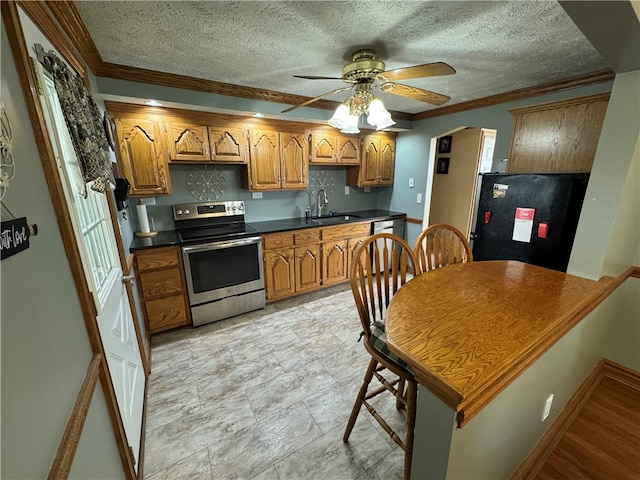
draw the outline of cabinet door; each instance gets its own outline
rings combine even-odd
[[[327,242],[322,244],[322,278],[323,286],[341,282],[347,279],[348,255],[347,240],[340,240],[333,242]]]
[[[350,279],[351,276],[352,261],[353,259],[354,253],[359,246],[370,236],[368,234],[363,236],[355,237],[348,239],[348,261],[347,272]]]
[[[388,139],[382,139],[380,143],[380,150],[378,166],[378,185],[392,185],[394,177],[395,155],[395,142]]]
[[[338,147],[337,143],[337,139],[334,134],[324,133],[313,133],[311,139],[311,156],[310,163],[327,164],[334,164],[337,160]]]
[[[295,291],[295,262],[293,249],[283,249],[281,250],[272,250],[264,252],[265,262],[265,284],[267,299],[271,300],[292,295]]]
[[[248,148],[247,131],[245,127],[222,126],[209,126],[209,140],[211,155],[211,160],[215,162],[236,163],[246,164],[248,161]]]
[[[190,162],[210,162],[208,132],[206,126],[170,119],[165,122],[166,131],[170,157],[169,161],[178,163],[183,161]]]
[[[162,137],[159,123],[155,119],[145,118],[114,118],[119,148],[119,158],[125,174],[131,185],[130,194],[148,196],[167,195],[171,194],[167,163],[163,154]]]
[[[341,164],[345,164],[360,165],[359,137],[338,136],[337,138],[338,144],[338,152],[337,156]]]
[[[306,189],[308,186],[308,148],[306,138],[304,134],[287,133],[281,131],[280,138],[281,184],[281,188],[286,189]]]
[[[269,190],[280,189],[280,166],[278,137],[278,132],[270,130],[252,129],[250,132],[250,164],[249,168],[250,190]]]
[[[377,138],[365,137],[359,179],[360,186],[376,186],[378,183],[378,167],[380,143]]]
[[[295,290],[298,292],[317,289],[320,285],[320,267],[319,244],[295,248]]]

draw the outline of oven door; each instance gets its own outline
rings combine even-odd
[[[261,236],[242,239],[216,242],[182,247],[184,265],[190,305],[194,306],[232,296],[264,289],[264,277],[262,255]]]

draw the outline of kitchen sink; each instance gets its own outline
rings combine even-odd
[[[360,218],[360,217],[356,215],[352,215],[335,215],[319,217],[312,217],[310,221],[311,224],[322,225],[331,225],[340,224],[348,221],[353,220]]]

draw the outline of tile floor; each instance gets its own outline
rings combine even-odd
[[[403,452],[363,408],[347,445],[342,442],[342,435],[369,359],[363,345],[357,341],[361,328],[349,285],[345,284],[268,305],[265,309],[196,328],[186,328],[157,335],[152,338],[152,372],[148,381],[144,478],[149,480],[172,479],[256,479],[260,480],[319,479],[401,479],[403,471]],[[375,399],[374,405],[403,438],[405,433],[403,412],[397,412],[392,395],[382,394]]]

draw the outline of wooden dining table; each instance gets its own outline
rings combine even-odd
[[[474,416],[584,317],[592,309],[596,298],[607,287],[605,282],[591,280],[516,261],[484,261],[452,265],[423,273],[402,286],[394,296],[387,310],[385,331],[390,350],[408,363],[415,373],[418,382],[456,412],[457,423],[460,428]]]

